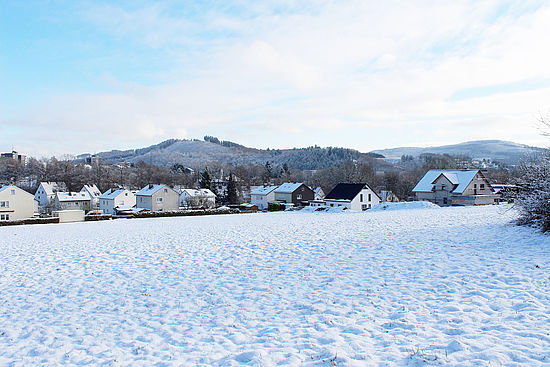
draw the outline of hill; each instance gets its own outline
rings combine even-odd
[[[543,149],[513,142],[498,140],[481,140],[479,141],[471,141],[458,144],[422,148],[420,147],[402,147],[387,149],[375,150],[371,152],[383,155],[389,159],[399,159],[404,155],[411,155],[415,157],[425,153],[441,154],[460,155],[467,156],[473,159],[489,159],[493,161],[498,161],[507,164],[518,164],[521,160],[527,156],[540,153]]]
[[[371,160],[375,158],[387,158],[387,160],[398,160],[404,155],[418,156],[425,153],[457,155],[467,156],[473,159],[488,159],[511,165],[517,164],[526,156],[540,153],[544,149],[500,140],[489,140],[473,141],[452,145],[437,146],[424,148],[418,147],[405,147],[377,150],[367,153],[363,153],[353,149],[333,147],[320,147],[316,146],[304,148],[284,149],[257,149],[248,147],[228,141],[222,141],[214,137],[206,136],[204,140],[170,139],[155,145],[139,149],[121,151],[115,150],[97,154],[106,162],[115,163],[124,161],[132,163],[136,163],[140,161],[166,167],[178,164],[188,167],[199,167],[213,163],[228,165],[263,165],[268,161],[274,166],[282,166],[286,163],[289,168],[307,170],[321,169],[339,165],[346,161],[356,161],[361,162]],[[377,166],[384,165],[384,161],[378,160]]]
[[[115,150],[97,154],[105,161],[113,163],[124,161],[134,163],[141,161],[167,167],[178,164],[190,167],[199,167],[214,162],[222,164],[241,165],[263,165],[268,161],[275,166],[281,166],[286,163],[289,168],[300,169],[315,169],[326,168],[352,160],[362,161],[374,158],[383,158],[383,156],[373,153],[362,153],[353,149],[329,147],[323,148],[317,146],[304,148],[264,150],[246,147],[239,144],[226,141],[221,141],[216,138],[207,136],[204,141],[195,139],[187,140],[171,139],[145,148],[125,151]]]

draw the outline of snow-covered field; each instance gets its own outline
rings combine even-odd
[[[284,213],[119,220],[105,222],[7,227],[0,228],[0,365],[104,365],[111,366],[232,365],[361,366],[380,365],[529,366],[550,365],[550,237],[509,224],[516,214],[507,206],[468,208],[420,208],[352,213]]]

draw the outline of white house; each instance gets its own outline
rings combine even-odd
[[[381,202],[380,198],[366,183],[339,183],[325,197],[326,206],[331,207],[343,207],[355,211],[361,211],[369,209]]]
[[[189,209],[194,208],[214,208],[216,204],[216,196],[211,190],[202,188],[203,189],[182,189],[180,196],[180,207]]]
[[[126,189],[122,188],[116,189],[109,189],[99,197],[99,209],[105,214],[116,215],[118,210],[126,210],[131,208],[136,205],[136,198],[135,194]]]
[[[35,200],[33,195],[13,185],[8,185],[0,188],[0,221],[8,221],[32,218],[34,215],[34,204]]]
[[[91,199],[91,209],[95,210],[99,209],[99,197],[101,196],[101,192],[95,184],[91,185],[84,185],[82,189],[81,190],[82,193],[85,193],[89,195]]]
[[[392,191],[388,190],[382,190],[379,192],[379,196],[383,202],[399,202],[399,199]]]
[[[90,196],[86,193],[80,192],[57,192],[54,199],[55,207],[56,211],[67,210],[82,210],[85,212],[91,211],[91,200]]]
[[[38,202],[39,206],[44,207],[49,205],[53,202],[56,192],[61,191],[58,183],[54,182],[41,182],[35,194],[35,198]]]
[[[314,193],[314,200],[317,201],[322,201],[325,197],[326,196],[324,192],[321,187],[317,187],[313,189]]]
[[[278,186],[274,185],[270,186],[260,186],[251,191],[250,196],[251,200],[251,204],[256,205],[258,209],[263,210],[268,209],[268,203],[275,200],[275,191]]]
[[[149,210],[153,212],[168,211],[177,211],[179,208],[179,202],[180,194],[169,186],[162,184],[150,184],[135,193],[136,199],[136,207]]]
[[[498,197],[493,188],[484,175],[480,170],[429,170],[412,190],[417,200],[429,201],[441,206],[460,205],[478,205],[493,204],[498,202]]]

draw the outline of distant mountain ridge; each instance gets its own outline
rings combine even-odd
[[[272,166],[281,166],[286,163],[289,168],[306,169],[313,169],[326,168],[352,160],[362,161],[374,158],[382,158],[382,156],[375,153],[362,153],[353,149],[328,147],[322,148],[317,146],[305,148],[283,149],[269,149],[265,150],[246,147],[239,144],[226,141],[220,141],[216,138],[207,136],[204,141],[195,139],[191,140],[170,139],[149,147],[139,149],[122,151],[116,150],[96,154],[103,160],[112,163],[124,161],[134,163],[141,161],[167,167],[178,164],[188,167],[198,167],[206,165],[212,162],[235,165],[263,165],[269,161]]]
[[[214,137],[206,136],[204,140],[170,139],[145,148],[125,150],[114,150],[97,154],[102,160],[112,163],[124,162],[136,163],[141,161],[167,167],[178,164],[188,167],[200,167],[214,162],[222,164],[241,165],[263,165],[269,161],[272,166],[281,166],[286,163],[289,168],[300,169],[319,169],[339,165],[346,161],[364,161],[379,158],[399,159],[404,155],[418,156],[424,153],[463,155],[472,158],[486,158],[508,164],[516,164],[527,155],[540,153],[544,149],[500,140],[490,140],[472,141],[458,144],[423,148],[419,147],[404,147],[376,150],[367,153],[363,153],[353,149],[329,147],[322,148],[317,146],[305,148],[283,149],[261,149],[251,148],[235,143],[227,141],[221,141]]]
[[[405,155],[411,155],[415,157],[426,153],[441,154],[460,155],[467,156],[473,159],[489,159],[507,164],[517,164],[523,159],[534,154],[539,154],[545,149],[512,142],[499,140],[479,140],[477,141],[470,141],[458,144],[429,147],[401,147],[386,149],[375,150],[371,152],[383,155],[389,159],[398,159]]]

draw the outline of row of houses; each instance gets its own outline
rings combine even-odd
[[[173,188],[167,185],[161,184],[148,185],[138,191],[131,191],[125,188],[111,188],[103,193],[94,185],[84,185],[80,192],[59,191],[62,185],[50,182],[41,182],[36,192],[35,197],[39,207],[45,212],[56,210],[81,210],[85,212],[96,211],[106,214],[116,215],[121,211],[127,211],[133,208],[157,212],[178,210],[182,208],[188,209],[195,208],[213,208],[216,204],[216,197],[209,189],[199,189]]]
[[[122,188],[112,188],[101,194],[96,185],[85,185],[80,192],[59,191],[63,186],[50,182],[41,182],[34,196],[13,185],[0,187],[0,220],[15,220],[29,218],[48,208],[58,211],[69,211],[73,210],[85,212],[96,211],[113,215],[135,211],[147,210],[153,212],[172,211],[197,208],[214,208],[216,204],[216,197],[209,189],[199,189],[175,188],[162,184],[148,185],[137,192]],[[285,183],[279,186],[271,185],[255,187],[250,194],[251,200],[250,207],[255,207],[260,210],[267,210],[270,205],[277,205],[284,208],[308,206],[321,207],[338,207],[356,211],[365,211],[384,201],[400,201],[391,191],[383,191],[375,192],[367,183],[339,183],[326,196],[320,188],[311,188],[303,183]],[[462,205],[484,205],[498,203],[500,196],[481,170],[429,170],[412,190],[415,200],[432,202],[440,206]]]
[[[258,187],[251,192],[251,204],[256,205],[260,210],[264,210],[268,209],[270,205],[297,206],[334,207],[340,207],[356,211],[369,209],[384,200],[365,183],[339,183],[325,196],[321,188],[312,189],[303,183],[285,183],[279,186],[262,186]],[[395,200],[395,194],[390,196],[386,195],[387,198]]]
[[[319,189],[312,189],[302,183],[286,183],[279,186],[261,186],[251,192],[251,203],[257,205],[259,209],[267,209],[270,203],[298,206],[309,205],[319,207],[341,207],[355,211],[367,210],[381,202],[395,202],[400,200],[393,192],[386,190],[376,192],[365,183],[339,183],[325,196],[318,195]],[[481,170],[429,170],[412,190],[415,200],[422,201],[429,201],[440,206],[488,205],[498,203],[501,196],[498,192],[490,183]]]

